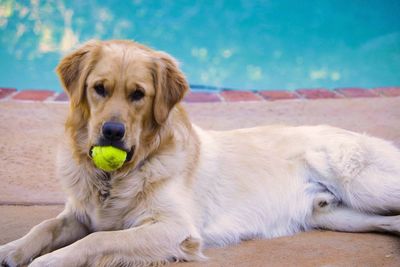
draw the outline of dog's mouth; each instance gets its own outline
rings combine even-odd
[[[88,154],[91,159],[92,157],[92,151],[95,146],[112,146],[121,150],[125,151],[127,154],[126,158],[124,163],[126,163],[132,160],[133,154],[134,154],[135,146],[133,146],[129,149],[128,149],[124,146],[120,144],[104,144],[100,142],[99,144],[94,145],[90,147]]]

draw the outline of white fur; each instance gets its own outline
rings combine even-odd
[[[206,244],[223,245],[254,237],[268,238],[286,235],[313,228],[313,201],[325,191],[329,191],[325,197],[328,201],[334,199],[349,208],[367,213],[379,213],[400,210],[400,152],[388,142],[375,138],[327,126],[308,127],[269,127],[238,130],[227,132],[206,132],[196,127],[202,144],[201,149],[200,166],[196,174],[197,180],[195,195],[201,211],[201,232]],[[350,226],[338,230],[351,231],[357,228]],[[315,225],[320,228],[326,225]]]

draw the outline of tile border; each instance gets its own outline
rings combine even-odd
[[[302,100],[327,99],[359,98],[370,97],[400,97],[400,86],[369,88],[350,87],[336,88],[332,90],[324,88],[303,88],[295,90],[238,90],[205,86],[194,85],[190,88],[195,89],[187,93],[183,101],[187,103],[228,102],[263,101]],[[17,90],[16,88],[0,87],[0,101],[19,101],[24,102],[28,101],[41,102],[57,102],[61,103],[69,101],[68,97],[64,92],[60,93],[50,90]]]
[[[55,92],[50,90],[38,90],[28,89],[30,90],[25,90],[19,91],[14,95],[12,97],[13,100],[20,100],[39,101],[44,101],[51,97],[55,95]]]
[[[17,89],[15,88],[11,88],[7,87],[1,88],[0,86],[0,99],[4,99],[8,97],[9,97],[17,92]]]

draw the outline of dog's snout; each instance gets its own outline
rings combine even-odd
[[[102,133],[105,139],[109,140],[110,141],[121,141],[125,134],[125,127],[122,123],[116,122],[107,122],[103,124],[102,129]]]

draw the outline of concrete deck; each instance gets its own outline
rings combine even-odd
[[[55,159],[58,141],[63,138],[63,123],[68,106],[62,102],[20,102],[8,100],[0,102],[0,198],[0,245],[24,235],[34,225],[47,218],[55,216],[61,209],[64,198],[55,175]],[[185,104],[193,122],[207,129],[229,129],[269,124],[313,125],[318,124],[328,124],[359,132],[363,132],[390,140],[400,146],[400,97],[356,98],[309,100],[290,100],[271,102],[229,102]],[[389,235],[373,234],[354,234],[318,231],[270,240],[248,241],[236,246],[207,250],[205,254],[211,258],[207,263],[180,263],[181,267],[208,266],[289,266],[293,265],[308,266],[398,266],[400,261],[400,239]]]

